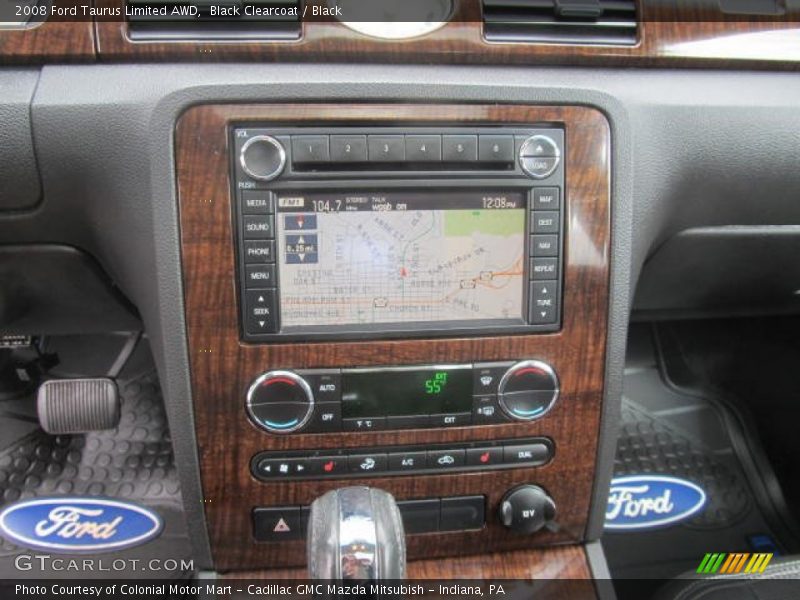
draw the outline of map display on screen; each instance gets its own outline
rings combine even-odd
[[[285,327],[328,326],[459,321],[521,322],[523,318],[526,201],[523,192],[403,192],[383,193],[283,193],[278,194],[277,235],[281,323]]]

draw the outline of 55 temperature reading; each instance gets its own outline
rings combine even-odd
[[[437,394],[441,393],[443,388],[447,382],[447,372],[436,372],[433,378],[426,380],[425,382],[426,394]]]

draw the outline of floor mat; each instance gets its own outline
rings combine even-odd
[[[76,435],[50,435],[37,428],[0,453],[0,506],[22,499],[59,495],[96,496],[132,501],[147,506],[164,519],[164,529],[159,537],[141,546],[105,555],[109,560],[128,559],[141,562],[119,562],[113,572],[65,572],[50,565],[42,570],[36,561],[30,570],[20,570],[15,560],[18,555],[32,553],[0,538],[0,579],[12,578],[127,577],[185,577],[189,571],[191,554],[165,411],[157,377],[150,361],[148,347],[144,343],[117,380],[122,401],[120,425],[116,430]],[[62,566],[79,555],[62,554]],[[24,411],[16,410],[21,419]],[[160,562],[148,564],[152,559]]]
[[[735,450],[734,438],[742,434],[732,425],[735,421],[724,404],[710,398],[677,388],[665,382],[650,329],[640,326],[632,328],[625,378],[621,428],[615,463],[615,476],[648,474],[673,476],[693,482],[707,493],[707,503],[701,511],[688,520],[661,528],[636,531],[606,531],[603,542],[612,576],[621,583],[617,586],[621,600],[627,598],[623,581],[636,578],[652,579],[654,586],[685,571],[696,569],[706,552],[751,551],[757,536],[766,536],[783,549],[774,518],[758,501],[762,490],[753,489],[761,484],[748,478],[747,458]],[[640,582],[635,586],[637,597],[641,598],[642,589]]]

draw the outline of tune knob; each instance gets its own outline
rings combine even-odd
[[[556,169],[560,161],[560,149],[553,139],[544,135],[534,135],[525,140],[520,148],[519,155],[519,163],[521,168],[530,176],[536,179],[543,179],[551,175]]]
[[[499,517],[502,524],[509,529],[524,534],[531,534],[554,522],[556,511],[556,505],[552,498],[540,487],[533,485],[521,485],[507,492],[500,504]]]
[[[510,367],[503,376],[498,387],[498,399],[501,409],[512,419],[523,421],[531,421],[539,418],[549,411],[559,396],[559,386],[558,379],[553,369],[546,363],[534,359],[517,363]]]
[[[246,396],[246,409],[252,421],[261,428],[273,433],[290,433],[303,428],[311,417],[314,407],[314,397],[310,386],[303,378],[289,371],[271,371],[260,376],[251,385]]]
[[[252,137],[244,143],[240,151],[239,161],[242,169],[252,178],[263,181],[272,180],[281,174],[286,164],[286,153],[281,143],[273,137],[265,135]]]

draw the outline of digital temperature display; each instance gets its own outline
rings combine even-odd
[[[425,368],[414,367],[376,370],[368,369],[354,369],[342,371],[342,418],[430,415],[468,413],[472,412],[472,369],[468,366],[434,366]]]

